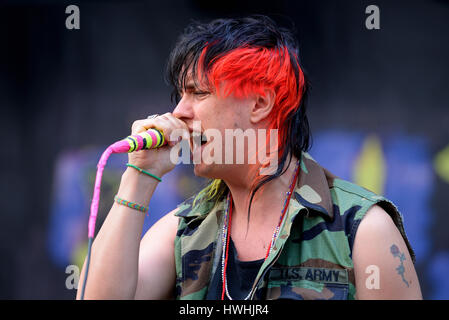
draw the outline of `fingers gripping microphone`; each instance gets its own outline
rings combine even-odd
[[[116,142],[107,148],[103,153],[97,165],[97,170],[93,196],[90,211],[90,215],[88,225],[88,250],[87,254],[85,276],[81,293],[81,299],[84,299],[84,295],[90,261],[91,249],[95,231],[95,226],[98,210],[100,195],[100,189],[103,171],[109,157],[113,153],[130,153],[136,151],[157,148],[164,146],[167,142],[162,132],[156,129],[150,129],[148,130],[137,134],[131,135],[124,139]]]

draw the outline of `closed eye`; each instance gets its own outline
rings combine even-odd
[[[192,84],[187,84],[185,88],[184,87],[184,92],[179,92],[179,97],[182,98],[183,94],[184,93],[191,94],[195,96],[204,96],[209,94],[211,93],[207,91],[203,91],[199,90],[199,88]]]
[[[195,91],[192,93],[195,95],[205,95],[209,94],[209,92]]]

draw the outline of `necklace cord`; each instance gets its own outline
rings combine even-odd
[[[229,217],[229,225],[226,231],[226,250],[225,255],[224,270],[227,270],[228,257],[229,249],[229,244],[231,225],[232,215],[232,197],[229,199],[231,199],[228,203]],[[226,272],[224,272],[223,275],[222,295],[221,299],[224,300],[224,296],[226,289],[226,280],[227,282],[226,276]]]
[[[221,300],[224,300],[225,293],[230,300],[233,300],[228,291],[227,284],[226,269],[227,271],[228,260],[229,242],[231,226],[232,216],[232,196],[229,191],[227,202],[227,209],[225,215],[223,230],[223,240],[222,240],[224,248],[223,247],[222,260],[224,257],[224,262],[222,261],[222,291]],[[281,226],[285,216],[293,191],[295,185],[299,174],[299,166],[300,160],[298,160],[296,165],[295,172],[291,179],[290,186],[285,199],[284,204],[278,224],[273,233],[273,235],[266,254],[264,261],[265,262],[268,257],[272,247],[278,235]],[[244,300],[247,300],[250,296],[252,290],[251,290]]]

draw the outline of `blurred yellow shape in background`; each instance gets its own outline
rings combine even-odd
[[[449,183],[449,145],[437,154],[434,160],[434,167],[436,172],[438,176],[446,182]]]
[[[384,187],[386,174],[386,167],[382,149],[381,143],[377,136],[373,135],[369,135],[366,139],[362,147],[360,154],[355,163],[353,171],[353,179],[355,183],[377,194],[382,195],[384,191]]]

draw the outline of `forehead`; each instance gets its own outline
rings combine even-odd
[[[188,83],[192,83],[198,86],[206,85],[208,81],[209,75],[208,77],[208,72],[205,66],[203,66],[201,60],[197,61],[188,59],[186,59],[183,64],[180,70],[178,78],[178,86],[181,87],[185,86]]]
[[[191,69],[189,69],[189,70],[184,76],[181,72],[181,77],[179,78],[178,89],[182,91],[185,90],[197,89],[201,88],[208,87],[208,85],[207,80],[199,78],[201,77],[197,74],[194,75],[191,71]]]

